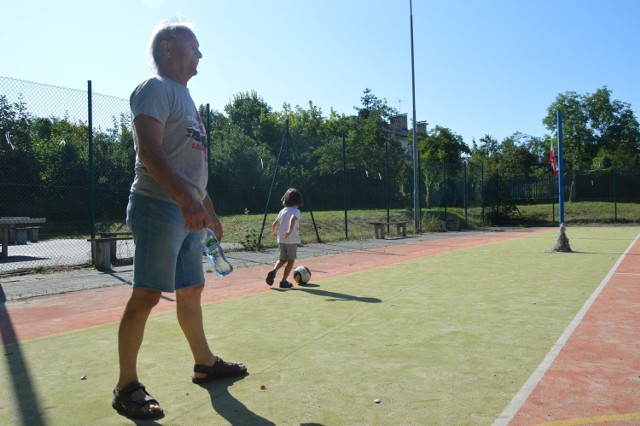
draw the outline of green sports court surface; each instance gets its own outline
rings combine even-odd
[[[250,372],[243,378],[216,381],[202,387],[191,384],[192,360],[174,314],[171,293],[149,320],[139,360],[140,380],[165,409],[165,417],[147,424],[186,425],[396,425],[587,424],[640,422],[638,316],[616,318],[638,302],[640,279],[639,227],[574,227],[566,231],[574,253],[546,253],[556,243],[556,228],[479,233],[465,231],[455,238],[419,242],[304,260],[313,273],[310,285],[285,291],[266,287],[263,279],[270,266],[239,268],[223,281],[208,274],[204,310],[205,323],[214,352],[227,360],[245,362]],[[107,425],[134,424],[111,409],[111,393],[117,377],[117,323],[130,289],[124,286],[4,303],[0,310],[4,360],[0,364],[0,425]],[[581,360],[563,361],[577,343],[607,349],[580,371]],[[615,395],[608,395],[606,387],[615,385]],[[619,292],[607,293],[618,288],[616,278],[623,280]]]

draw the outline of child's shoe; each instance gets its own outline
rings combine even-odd
[[[279,287],[282,288],[292,288],[293,286],[293,284],[285,280],[282,280],[280,283]]]
[[[274,283],[274,279],[276,275],[276,271],[272,270],[267,275],[266,279],[266,283],[270,286]]]

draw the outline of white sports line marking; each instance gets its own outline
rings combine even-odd
[[[508,405],[494,422],[493,426],[506,426],[513,418],[524,404],[545,374],[559,353],[582,320],[613,275],[630,250],[636,243],[640,237],[640,233],[627,248],[580,310],[538,367],[525,383],[518,393],[515,395]]]

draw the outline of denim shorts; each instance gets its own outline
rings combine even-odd
[[[135,246],[133,272],[133,287],[168,292],[204,283],[203,260],[201,244],[202,232],[190,232],[184,228],[184,221],[177,205],[131,192],[127,209],[127,224],[132,232]]]

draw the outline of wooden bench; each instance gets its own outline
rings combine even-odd
[[[374,233],[376,239],[385,239],[385,228],[395,224],[397,231],[397,235],[400,236],[406,237],[406,228],[407,222],[398,221],[396,222],[368,222],[374,226]]]
[[[130,233],[99,233],[97,238],[87,239],[91,244],[93,262],[97,269],[110,269],[113,261],[117,259],[117,241],[125,241],[132,240],[133,238]]]

